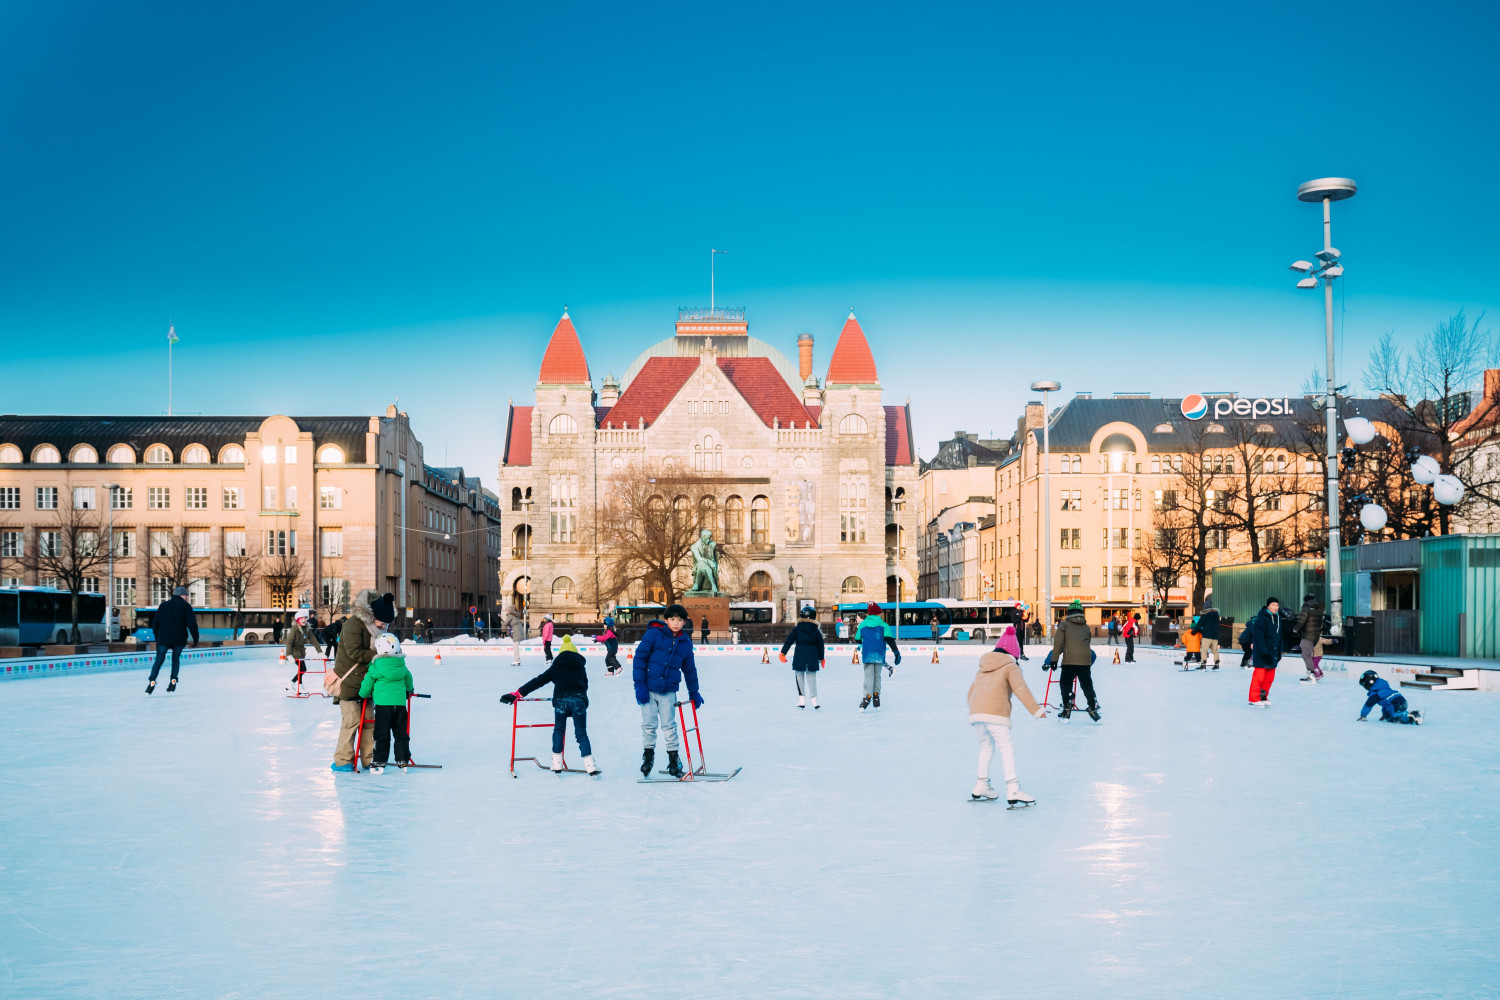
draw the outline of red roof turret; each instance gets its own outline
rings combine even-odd
[[[879,382],[874,359],[864,334],[852,310],[844,325],[832,354],[826,380],[827,384],[866,384]]]
[[[591,382],[588,366],[581,343],[570,317],[565,310],[553,333],[543,358],[538,382],[553,384],[582,384]]]

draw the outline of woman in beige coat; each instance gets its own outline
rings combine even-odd
[[[1032,806],[1036,800],[1021,791],[1016,773],[1011,735],[1011,695],[1015,694],[1034,717],[1043,719],[1046,714],[1036,701],[1025,681],[1016,658],[1020,650],[1012,627],[1008,627],[993,650],[980,658],[978,671],[968,693],[970,720],[979,735],[978,779],[970,795],[972,801],[986,801],[999,798],[989,781],[990,763],[998,747],[1007,785],[1007,800],[1010,808]]]

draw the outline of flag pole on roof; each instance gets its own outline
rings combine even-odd
[[[180,340],[175,333],[175,327],[169,319],[169,332],[167,337],[169,352],[169,369],[168,416],[172,416],[172,346]]]

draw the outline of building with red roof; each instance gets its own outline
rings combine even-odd
[[[703,477],[706,489],[725,499],[707,519],[717,541],[738,557],[735,579],[720,579],[721,590],[733,600],[768,606],[776,621],[794,616],[799,605],[812,600],[823,620],[831,620],[836,604],[895,599],[898,579],[904,599],[916,594],[916,563],[911,542],[916,510],[905,498],[914,493],[918,475],[909,404],[887,406],[870,344],[852,311],[839,332],[824,378],[814,373],[814,335],[798,334],[796,364],[771,344],[752,336],[742,308],[680,309],[673,335],[643,350],[620,379],[609,373],[595,386],[580,333],[566,311],[555,326],[542,356],[534,404],[510,406],[500,474],[501,498],[512,524],[500,572],[507,599],[535,618],[548,611],[563,621],[586,621],[613,605],[649,603],[651,593],[593,594],[597,565],[610,554],[587,523],[592,499],[611,477],[635,465],[671,466]]]

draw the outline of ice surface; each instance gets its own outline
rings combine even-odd
[[[1496,694],[1407,692],[1430,721],[1421,727],[1355,722],[1363,694],[1348,674],[1309,688],[1285,667],[1265,711],[1245,707],[1246,672],[1180,673],[1149,651],[1138,665],[1096,667],[1105,724],[1015,719],[1020,778],[1040,804],[1028,812],[968,803],[977,747],[963,704],[975,659],[952,653],[939,666],[909,658],[886,683],[882,710],[859,714],[859,668],[833,661],[820,679],[823,710],[798,712],[790,669],[747,656],[703,658],[703,725],[710,766],[745,770],[727,784],[637,785],[639,718],[627,678],[606,678],[592,654],[591,733],[604,778],[507,770],[509,714],[495,699],[541,669],[537,654],[519,669],[505,656],[411,661],[419,689],[434,696],[415,705],[414,753],[444,770],[336,776],[328,770],[338,711],[326,701],[283,698],[287,669],[273,660],[186,668],[179,693],[146,697],[136,672],[0,684],[7,761],[0,804],[0,997],[819,997],[1493,997],[1500,994]],[[547,731],[531,730],[522,744],[545,754]],[[1046,676],[1032,662],[1025,671],[1039,692]]]

